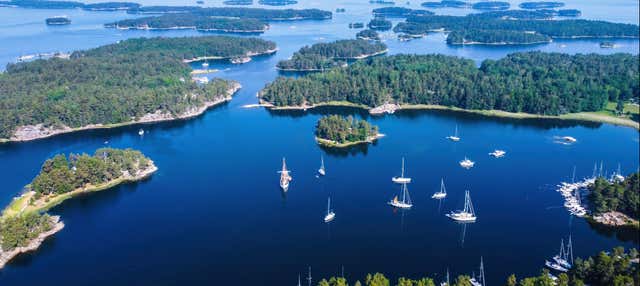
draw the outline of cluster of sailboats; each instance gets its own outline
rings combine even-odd
[[[568,272],[572,268],[573,262],[573,253],[571,237],[569,237],[568,243],[565,248],[564,240],[561,240],[560,252],[549,260],[545,260],[545,266],[553,270],[560,272]]]
[[[475,162],[466,157],[464,159],[459,162],[460,166],[466,169],[470,169],[474,167],[475,166]],[[489,155],[494,157],[495,158],[501,158],[505,156],[506,155],[506,151],[498,149],[496,149],[492,152],[488,153]],[[447,139],[454,142],[457,142],[461,140],[461,138],[458,134],[458,128],[456,124],[454,135],[452,135],[445,137]]]

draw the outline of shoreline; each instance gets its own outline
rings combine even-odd
[[[58,135],[80,131],[100,129],[109,129],[138,124],[155,123],[176,120],[187,119],[201,115],[208,109],[217,105],[231,100],[233,95],[242,87],[238,82],[232,82],[232,86],[227,90],[224,96],[212,101],[205,102],[203,106],[193,107],[179,115],[175,116],[165,113],[161,113],[159,110],[153,113],[148,113],[136,120],[126,122],[110,124],[92,124],[75,128],[64,127],[60,129],[52,129],[44,127],[42,124],[18,127],[11,138],[7,139],[0,139],[0,143],[19,142],[24,142],[46,138]],[[38,134],[34,135],[15,135],[24,132],[31,132],[33,129],[37,129]]]
[[[386,136],[385,134],[379,133],[374,136],[369,136],[366,140],[356,141],[351,142],[339,143],[333,140],[326,139],[317,137],[316,135],[315,139],[316,141],[319,145],[327,147],[340,148],[344,148],[362,144],[368,144],[372,143],[377,140]]]
[[[28,245],[21,247],[17,247],[11,250],[12,251],[5,252],[0,249],[0,270],[4,268],[4,266],[13,259],[21,254],[34,251],[38,249],[43,242],[48,238],[52,236],[63,229],[65,225],[61,220],[60,222],[60,216],[51,216],[51,220],[52,228],[48,231],[41,233],[37,237],[30,241]]]
[[[208,56],[198,57],[190,59],[185,59],[181,61],[185,63],[190,63],[209,60],[216,60],[231,59],[235,57],[238,57],[238,55],[234,56]],[[256,52],[250,51],[248,52],[244,55],[239,55],[245,57],[250,57],[273,54],[278,51],[278,48],[273,48],[275,49],[272,49],[260,52]]]
[[[113,25],[111,26],[105,25],[106,28],[114,28],[118,30],[135,30],[158,31],[181,30],[194,30],[204,32],[213,32],[236,33],[263,33],[267,31],[270,27],[269,25],[265,25],[262,29],[258,30],[234,30],[218,28],[199,28],[196,26],[183,26],[161,27],[156,27],[134,26],[125,26]]]
[[[416,105],[395,105],[394,111],[397,110],[441,110],[470,113],[482,115],[489,117],[497,117],[519,119],[544,119],[571,120],[604,123],[633,128],[640,131],[640,123],[626,118],[618,118],[600,114],[593,112],[588,112],[572,113],[555,116],[556,115],[542,115],[527,113],[517,113],[498,110],[476,110],[438,105],[414,104]],[[352,107],[368,110],[371,115],[378,115],[385,112],[372,112],[373,108],[362,104],[358,104],[345,101],[332,101],[310,105],[296,106],[276,106],[260,99],[260,105],[273,110],[305,110],[323,106]]]

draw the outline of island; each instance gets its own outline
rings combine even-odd
[[[369,22],[367,26],[371,29],[374,30],[378,30],[383,31],[390,30],[392,27],[392,23],[389,21],[385,19],[380,17],[376,17]]]
[[[59,16],[55,17],[47,18],[45,21],[47,25],[67,25],[71,24],[71,20],[68,17],[64,16]]]
[[[251,5],[253,4],[253,0],[226,0],[222,2],[224,3],[222,4],[227,5]]]
[[[256,38],[240,37],[207,36],[207,37],[151,38],[131,39],[89,50],[74,52],[69,59],[54,58],[8,65],[6,71],[0,75],[0,109],[0,141],[27,141],[80,130],[116,127],[129,124],[190,118],[202,114],[210,107],[228,101],[240,87],[237,82],[219,79],[214,79],[203,85],[190,80],[192,69],[188,63],[198,61],[270,54],[276,51],[275,43]]]
[[[434,13],[430,11],[424,10],[415,10],[407,8],[399,7],[385,7],[381,8],[377,8],[372,10],[373,15],[377,17],[399,17],[403,18],[409,16],[430,15],[434,15]]]
[[[129,149],[122,149],[102,148],[95,151],[94,155],[82,154],[60,154],[44,162],[39,173],[30,184],[25,187],[21,195],[17,196],[3,211],[0,220],[0,269],[12,259],[22,253],[36,250],[46,238],[53,235],[64,227],[58,216],[50,216],[44,212],[68,199],[81,195],[109,189],[121,184],[143,180],[158,170],[153,161],[144,156],[141,152]]]
[[[262,5],[277,6],[281,6],[297,4],[299,2],[295,0],[259,0],[258,3]]]
[[[636,97],[640,83],[636,80],[640,74],[638,65],[639,55],[622,54],[604,55],[572,55],[556,53],[528,52],[510,54],[499,60],[484,60],[478,68],[472,60],[442,55],[398,55],[377,57],[355,63],[346,68],[338,68],[320,73],[309,74],[295,79],[280,77],[265,87],[259,94],[261,100],[275,108],[292,108],[307,109],[322,105],[340,104],[369,109],[371,113],[392,112],[397,109],[445,109],[478,113],[486,115],[519,118],[555,118],[606,122],[638,128],[638,122],[617,116],[610,116],[602,113],[610,102],[629,101]],[[603,85],[610,92],[602,92]]]
[[[463,1],[449,0],[442,0],[444,1],[434,2],[425,2],[421,3],[421,6],[427,8],[468,8],[472,5],[468,3]]]
[[[356,22],[352,23],[349,23],[349,28],[352,29],[360,29],[364,28],[364,23],[360,22]]]
[[[358,39],[356,40],[340,40],[328,43],[318,43],[311,46],[305,46],[295,53],[291,59],[280,61],[277,65],[278,69],[284,71],[323,71],[334,67],[347,65],[344,61],[349,60],[357,60],[383,54],[387,52],[387,46],[382,43],[374,42]]]
[[[380,36],[379,35],[376,31],[368,29],[360,31],[356,34],[356,38],[364,40],[371,40],[378,41],[380,40]]]
[[[303,20],[324,20],[332,18],[332,12],[316,9],[267,9],[257,8],[235,7],[209,7],[185,6],[143,6],[137,9],[131,9],[127,13],[138,14],[165,14],[180,13],[197,16],[256,19],[266,21],[280,21]]]
[[[321,145],[327,147],[333,147],[342,148],[360,144],[364,144],[371,143],[385,135],[379,133],[378,126],[372,125],[365,120],[356,120],[351,116],[345,117],[338,115],[330,115],[319,118],[315,130],[316,141]]]
[[[519,6],[520,8],[525,9],[552,9],[556,8],[563,7],[565,4],[561,2],[550,2],[540,1],[538,2],[522,2]]]
[[[581,11],[576,9],[562,9],[558,10],[558,16],[565,17],[580,17],[581,15]]]
[[[551,42],[551,37],[534,32],[522,31],[510,31],[488,30],[464,30],[460,31],[452,31],[447,37],[447,44],[454,45],[513,45],[536,44],[542,44]]]
[[[382,0],[370,0],[369,3],[372,4],[376,4],[391,5],[395,5],[395,3],[394,1]]]
[[[103,3],[84,4],[83,9],[93,11],[125,11],[133,9],[138,9],[141,5],[137,3],[129,2],[101,2]]]
[[[591,217],[589,219],[597,223],[603,224],[616,227],[625,226],[629,226],[640,230],[640,224],[638,221],[640,218],[640,179],[639,181],[640,173],[636,172],[622,179],[614,177],[611,181],[601,177],[596,179],[594,183],[589,187],[588,196],[589,208],[592,212]]]
[[[405,22],[401,22],[394,28],[394,32],[420,36],[432,32],[459,32],[452,35],[457,36],[463,34],[472,35],[467,30],[476,30],[475,34],[479,36],[481,32],[483,38],[490,39],[489,35],[498,40],[494,42],[483,42],[487,44],[498,44],[502,42],[510,42],[514,44],[536,42],[544,36],[554,39],[597,38],[639,38],[639,29],[637,25],[587,20],[542,20],[553,17],[546,13],[537,11],[525,12],[498,11],[494,12],[475,14],[464,16],[444,16],[440,15],[424,16],[412,16],[407,18]],[[460,39],[453,39],[449,42],[457,43]],[[505,41],[508,37],[511,41]]]
[[[472,8],[478,10],[506,10],[510,8],[510,4],[508,2],[494,1],[486,1],[482,2],[477,2],[472,5]]]
[[[174,14],[167,14],[159,16],[154,16],[123,20],[118,21],[113,23],[105,24],[105,27],[115,28],[123,30],[165,30],[188,29],[194,29],[200,31],[209,31],[233,33],[261,33],[266,31],[269,26],[261,20],[253,19],[219,18],[199,15],[195,15],[180,13]]]

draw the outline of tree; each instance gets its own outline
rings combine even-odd
[[[515,275],[516,274],[511,274],[507,279],[506,286],[516,286],[517,284],[517,279]]]

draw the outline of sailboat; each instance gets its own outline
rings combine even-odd
[[[494,157],[497,158],[505,157],[503,156],[507,153],[503,150],[496,149],[492,152],[488,154]]]
[[[402,167],[401,176],[399,177],[393,177],[392,180],[394,183],[403,184],[410,183],[412,178],[404,177],[405,167],[405,160],[403,156],[402,161]]]
[[[463,210],[453,211],[450,213],[446,215],[448,217],[456,221],[465,222],[475,222],[477,218],[474,211],[473,205],[470,198],[470,193],[469,191],[465,191],[465,201],[464,208]]]
[[[138,134],[139,136],[143,136],[145,132],[143,129],[139,129]]]
[[[447,195],[447,193],[444,184],[443,179],[441,179],[441,183],[440,190],[432,195],[432,198],[435,199],[444,199]]]
[[[448,139],[455,142],[461,141],[459,140],[462,138],[458,137],[458,129],[456,124],[455,131],[454,135],[450,136],[447,136],[446,139]]]
[[[321,165],[319,169],[318,168],[318,173],[323,176],[326,174],[324,163],[323,157],[321,155]]]
[[[447,267],[446,277],[446,281],[442,282],[441,282],[440,286],[450,286],[449,270]]]
[[[390,205],[399,208],[408,209],[412,207],[413,206],[408,192],[407,185],[405,182],[403,185],[402,183],[402,201],[398,200],[398,196],[395,196],[392,200],[387,203]]]
[[[282,163],[282,170],[278,172],[281,174],[280,179],[280,186],[284,192],[287,192],[288,191],[289,183],[292,179],[292,178],[289,173],[291,172],[286,168],[286,163],[285,158],[283,158]]]
[[[473,167],[474,167],[475,163],[476,162],[472,161],[466,157],[465,158],[465,159],[459,162],[460,166],[462,166],[464,168],[469,169]]]
[[[327,213],[324,218],[324,222],[327,223],[331,221],[335,218],[335,214],[332,209],[331,211],[330,204],[330,197],[328,198]]]
[[[483,263],[483,259],[481,256],[480,271],[480,275],[477,280],[474,276],[470,280],[471,285],[476,286],[484,286],[485,284],[484,268]]]

